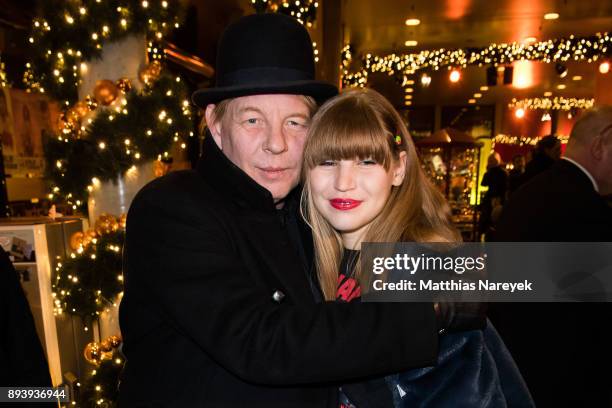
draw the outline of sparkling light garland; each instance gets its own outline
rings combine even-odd
[[[541,137],[512,136],[503,134],[499,134],[494,137],[493,142],[493,148],[496,143],[510,145],[517,145],[522,146],[524,145],[535,146]],[[560,140],[563,144],[567,143],[569,136],[565,135],[556,135]]]
[[[297,0],[285,1],[263,0],[251,0],[251,4],[258,13],[271,12],[279,12],[293,17],[304,26],[311,27],[315,21],[318,5],[318,1],[312,0]]]
[[[359,70],[351,73],[346,73],[343,77],[343,83],[344,87],[363,86],[367,81],[368,73],[380,72],[397,78],[400,83],[404,75],[410,75],[419,70],[425,69],[438,70],[442,68],[465,67],[469,65],[483,66],[488,65],[508,64],[520,60],[540,61],[548,63],[557,62],[565,62],[570,60],[594,62],[603,57],[611,56],[612,50],[612,38],[608,32],[579,38],[572,35],[568,38],[557,39],[527,44],[520,42],[492,44],[485,48],[424,50],[419,53],[409,54],[392,54],[384,56],[379,56],[368,53],[362,60],[363,67]],[[343,66],[345,61],[345,56],[343,52]]]
[[[513,98],[511,103],[507,106],[510,108],[520,108],[532,110],[558,110],[569,111],[573,109],[588,109],[594,106],[594,98],[588,99],[583,98],[581,99],[575,98],[555,97],[553,98],[543,97],[541,98],[527,98],[519,100]]]

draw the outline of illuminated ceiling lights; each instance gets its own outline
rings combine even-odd
[[[578,75],[576,75],[572,77],[572,80],[575,81],[579,81],[583,79],[582,76]]]
[[[405,46],[408,47],[413,47],[418,45],[418,41],[414,40],[408,40],[405,42]]]
[[[562,90],[566,89],[566,85],[564,84],[559,84],[558,86],[557,84],[557,89]]]
[[[421,77],[421,83],[423,87],[427,87],[431,84],[432,78],[427,73],[423,73]]]
[[[417,18],[410,18],[405,21],[406,26],[417,26],[422,22]]]
[[[534,63],[530,61],[517,61],[514,65],[514,74],[511,81],[513,87],[519,89],[524,89],[532,87],[534,84]]]
[[[610,68],[610,62],[608,61],[603,61],[599,66],[599,72],[602,74],[606,74],[609,72]]]
[[[562,64],[558,63],[556,64],[555,65],[555,70],[559,77],[562,78],[566,77],[568,73],[568,70],[566,66]]]
[[[515,114],[516,118],[521,119],[525,116],[525,110],[523,108],[519,108],[515,110]]]
[[[544,19],[547,20],[555,20],[559,18],[560,17],[558,13],[552,12],[544,15]]]
[[[449,77],[450,81],[454,83],[457,83],[461,78],[461,74],[459,70],[455,69],[454,69],[450,72]]]

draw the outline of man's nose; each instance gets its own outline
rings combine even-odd
[[[355,170],[351,164],[345,163],[340,163],[337,168],[335,183],[334,187],[339,191],[348,191],[355,188]]]
[[[265,141],[263,148],[267,151],[273,154],[279,154],[287,151],[288,147],[287,143],[286,136],[283,131],[282,125],[277,125],[270,128]]]

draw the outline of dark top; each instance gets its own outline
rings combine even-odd
[[[513,304],[491,303],[489,309],[489,316],[498,329],[520,368],[538,406],[547,407],[574,407],[578,406],[607,407],[612,406],[612,351],[610,347],[612,338],[605,322],[612,321],[610,305],[598,303],[517,303]],[[595,190],[591,181],[580,169],[571,162],[561,159],[550,168],[520,187],[509,199],[502,213],[495,236],[496,241],[553,242],[612,242],[612,210]]]
[[[541,173],[551,167],[556,161],[544,153],[535,152],[532,157],[532,159],[526,164],[525,169],[520,184],[523,184],[530,180],[537,175]]]
[[[17,274],[6,252],[0,246],[0,382],[0,386],[51,386],[51,381],[48,364],[35,327],[34,320]]]
[[[512,193],[517,190],[523,181],[523,172],[515,168],[510,171],[508,175],[508,193]]]
[[[488,186],[488,190],[484,198],[489,200],[494,197],[500,197],[502,202],[505,200],[505,196],[507,184],[507,175],[504,169],[499,166],[489,168],[486,173],[485,173],[481,182],[481,185]]]

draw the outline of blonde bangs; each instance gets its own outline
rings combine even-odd
[[[304,154],[304,168],[310,170],[326,160],[335,160],[372,159],[388,170],[394,158],[394,135],[388,133],[380,122],[378,115],[367,105],[356,99],[344,99],[340,96],[338,102],[326,109],[325,107],[316,114],[310,127]]]

